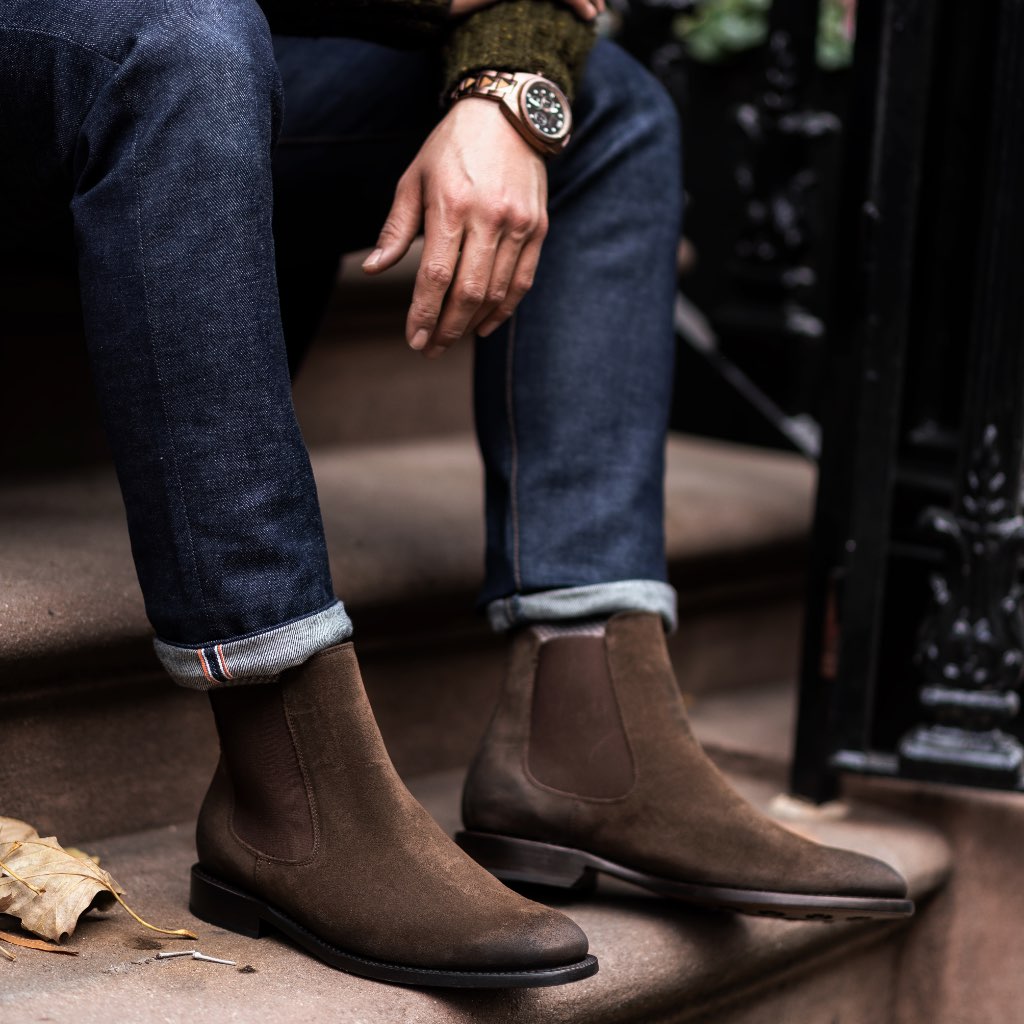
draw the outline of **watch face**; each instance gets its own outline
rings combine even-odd
[[[569,129],[570,116],[566,99],[554,86],[544,80],[536,80],[527,84],[521,95],[522,113],[528,123],[541,137],[555,141],[564,137]]]

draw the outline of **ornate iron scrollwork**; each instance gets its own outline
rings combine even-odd
[[[824,324],[804,304],[803,298],[817,285],[817,275],[808,258],[811,197],[818,185],[818,174],[808,149],[814,142],[839,132],[839,119],[830,113],[802,107],[813,65],[813,52],[800,53],[788,28],[774,26],[768,40],[764,88],[755,102],[739,105],[735,117],[745,139],[746,155],[736,167],[736,184],[743,198],[744,224],[735,246],[734,276],[753,297],[759,294],[777,310],[781,310],[784,333],[816,339],[824,334]]]
[[[932,575],[933,613],[923,626],[916,660],[925,678],[918,698],[929,723],[912,729],[901,741],[900,754],[905,773],[915,775],[926,765],[940,763],[965,780],[1017,788],[1024,763],[1024,745],[1007,731],[1019,714],[1021,670],[1024,665],[1024,622],[1018,560],[1024,539],[1024,516],[1020,515],[1019,467],[1008,467],[998,428],[989,422],[968,461],[957,512],[932,508],[924,513],[925,524],[944,540],[947,551],[947,571]]]

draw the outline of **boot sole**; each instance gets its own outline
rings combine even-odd
[[[582,980],[597,974],[599,966],[597,959],[591,955],[576,963],[555,967],[518,970],[453,970],[424,968],[378,961],[342,950],[322,940],[303,926],[269,904],[209,874],[197,864],[192,867],[189,908],[192,914],[210,924],[253,938],[259,938],[270,932],[280,933],[325,963],[348,973],[376,980],[412,986],[463,988],[518,988],[554,986]]]
[[[645,873],[576,849],[489,833],[462,831],[454,837],[462,849],[503,882],[537,885],[584,892],[595,887],[597,874],[601,873],[624,880],[660,895],[703,907],[759,916],[796,920],[845,921],[906,918],[914,913],[914,903],[911,899],[825,896],[734,888],[676,881]]]

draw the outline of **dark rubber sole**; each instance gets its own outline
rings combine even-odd
[[[828,896],[742,889],[677,881],[654,876],[576,849],[489,833],[465,831],[456,834],[456,842],[471,856],[502,881],[584,891],[592,889],[599,873],[621,879],[660,895],[703,907],[760,916],[797,920],[842,921],[907,918],[914,913],[914,905],[911,899]]]
[[[593,955],[568,965],[528,970],[451,970],[416,967],[378,961],[344,951],[320,939],[303,926],[265,902],[212,876],[197,864],[192,867],[189,908],[192,914],[210,924],[257,939],[271,931],[279,933],[327,964],[348,973],[376,980],[412,986],[491,989],[508,988],[545,987],[570,983],[590,977],[598,972],[598,961]]]

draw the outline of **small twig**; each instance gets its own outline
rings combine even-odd
[[[156,954],[155,959],[167,959],[188,956],[192,956],[198,951],[192,950],[185,950],[183,951],[163,951]]]
[[[1,945],[0,946],[0,953],[10,961],[12,962],[16,961],[17,957],[11,952]]]
[[[220,964],[230,966],[235,966],[237,962],[205,955],[197,951],[195,951],[192,958],[195,960]]]

